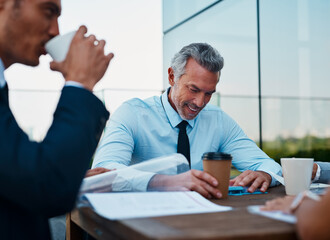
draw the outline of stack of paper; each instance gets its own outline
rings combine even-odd
[[[202,213],[219,212],[232,210],[231,207],[217,205],[209,201],[196,192],[186,191],[182,192],[142,192],[138,193],[134,192],[118,193],[98,193],[86,194],[84,195],[97,213],[104,217],[112,220],[134,218],[151,217],[182,214],[193,214]]]

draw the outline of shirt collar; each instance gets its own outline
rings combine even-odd
[[[5,69],[2,61],[0,57],[0,88],[3,88],[6,84],[6,83],[4,75],[4,71]]]
[[[183,120],[179,114],[174,110],[170,103],[168,98],[168,94],[170,90],[170,88],[169,88],[162,94],[161,98],[164,109],[168,119],[172,127],[174,128]],[[191,127],[193,128],[198,117],[198,114],[195,119],[190,120],[186,120]]]

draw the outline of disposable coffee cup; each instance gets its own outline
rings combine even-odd
[[[204,171],[208,173],[217,179],[218,183],[217,189],[218,188],[222,194],[222,198],[227,198],[228,194],[228,190],[230,177],[230,173],[232,158],[233,157],[229,154],[218,152],[207,152],[202,155],[203,165],[203,167]]]
[[[281,163],[285,186],[285,190],[287,195],[296,195],[301,192],[307,190],[309,190],[310,186],[314,160],[313,158],[281,158]]]
[[[45,45],[46,52],[56,61],[63,61],[66,57],[68,51],[70,47],[71,42],[76,32],[77,31],[71,31],[73,32],[69,32],[63,35],[59,35],[55,37],[48,41]]]

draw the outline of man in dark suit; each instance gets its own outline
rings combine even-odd
[[[86,27],[80,27],[73,39],[66,59],[62,62],[51,62],[51,69],[62,73],[66,81],[54,117],[53,123],[43,141],[39,143],[30,141],[27,136],[18,126],[9,107],[8,98],[8,89],[4,76],[4,71],[16,62],[31,66],[39,65],[39,56],[46,53],[44,46],[48,40],[59,34],[58,20],[61,10],[60,0],[0,0],[0,239],[50,239],[48,218],[66,213],[71,210],[74,205],[80,185],[96,147],[109,114],[99,99],[91,93],[94,86],[103,76],[114,54],[104,54],[105,40],[97,41],[94,35],[86,36],[87,31]]]

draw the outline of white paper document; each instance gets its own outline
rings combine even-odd
[[[295,224],[297,220],[296,219],[295,215],[283,213],[282,211],[263,211],[259,208],[263,206],[255,205],[257,206],[250,206],[247,208],[250,213],[261,215],[267,217],[278,220],[290,223]]]
[[[115,193],[89,193],[84,195],[97,213],[106,218],[113,220],[135,218],[151,217],[172,215],[204,213],[228,211],[233,209],[230,207],[217,205],[209,201],[196,192],[186,191],[182,192],[176,191],[178,192],[137,192]]]

